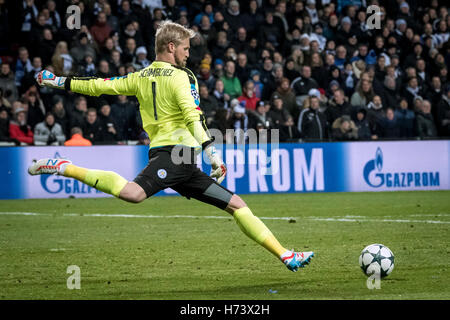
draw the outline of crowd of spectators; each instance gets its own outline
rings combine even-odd
[[[280,141],[337,141],[391,139],[418,139],[450,137],[450,79],[448,73],[450,58],[450,13],[445,1],[431,0],[365,0],[252,0],[248,1],[210,0],[26,0],[10,1],[0,0],[0,141],[32,145],[73,144],[119,144],[130,140],[148,143],[148,138],[142,128],[136,97],[118,96],[86,97],[56,89],[36,87],[35,77],[44,68],[59,75],[108,78],[127,74],[145,68],[155,59],[154,48],[155,29],[162,20],[169,19],[196,30],[196,36],[192,38],[188,67],[198,76],[201,105],[209,127],[221,130],[229,142],[237,141],[238,136],[227,136],[226,129],[244,132],[250,129],[279,129]],[[80,28],[68,28],[68,20],[74,12],[66,9],[71,5],[78,5]],[[375,5],[378,10],[366,12],[369,5]]]

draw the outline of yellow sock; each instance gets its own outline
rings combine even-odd
[[[240,228],[247,236],[261,245],[273,254],[279,258],[280,258],[283,253],[287,251],[277,240],[272,233],[260,219],[254,215],[248,207],[244,207],[234,211],[233,215],[236,222]]]
[[[103,192],[119,197],[120,192],[125,186],[128,182],[126,179],[114,172],[108,171],[88,169],[69,164],[65,168],[63,174],[64,176],[74,178],[82,182]]]

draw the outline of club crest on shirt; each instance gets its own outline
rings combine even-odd
[[[158,177],[161,179],[165,179],[167,176],[167,171],[164,169],[159,169],[157,172]]]

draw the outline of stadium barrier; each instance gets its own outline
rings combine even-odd
[[[348,142],[335,143],[294,143],[271,145],[260,147],[252,145],[218,145],[218,150],[222,153],[228,168],[228,174],[222,185],[239,194],[268,193],[325,192],[385,191],[412,190],[441,190],[450,189],[450,140],[436,141]],[[80,197],[102,197],[109,196],[72,179],[54,175],[29,176],[26,169],[33,159],[52,157],[70,158],[77,165],[89,168],[115,171],[131,181],[144,168],[148,160],[148,146],[110,146],[76,147],[50,146],[52,147],[0,147],[0,156],[4,165],[0,173],[0,199],[55,198]],[[199,155],[198,162],[205,172],[209,173],[210,167],[206,160]],[[174,190],[168,189],[157,195],[166,195],[175,194]]]

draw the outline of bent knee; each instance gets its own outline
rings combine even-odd
[[[245,202],[243,201],[241,197],[236,194],[233,194],[232,198],[231,198],[226,210],[228,213],[233,214],[234,212],[235,211],[239,209],[247,206]]]
[[[121,191],[119,195],[119,198],[128,202],[133,203],[139,203],[147,199],[147,196],[144,190],[137,184],[133,182],[129,182]]]

